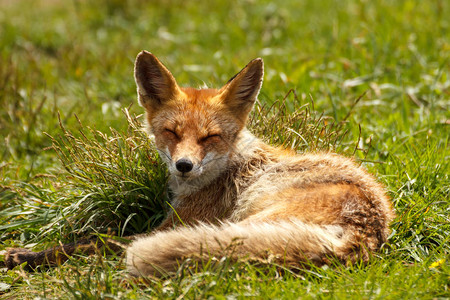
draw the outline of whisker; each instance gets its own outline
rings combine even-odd
[[[159,151],[157,152],[164,154],[171,162],[172,159],[170,155],[168,154],[163,150],[159,148],[155,148]]]

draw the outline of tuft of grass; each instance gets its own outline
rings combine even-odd
[[[111,128],[110,135],[88,128],[88,134],[80,123],[79,138],[61,125],[64,134],[58,138],[52,137],[53,147],[66,171],[67,182],[80,192],[76,200],[67,210],[67,214],[73,216],[75,223],[84,226],[74,232],[82,232],[86,226],[99,230],[106,228],[111,228],[123,234],[146,232],[158,225],[164,216],[164,208],[168,198],[166,189],[167,171],[160,160],[157,152],[151,141],[136,118],[131,116],[128,110],[123,109],[129,125],[127,133],[121,133]]]

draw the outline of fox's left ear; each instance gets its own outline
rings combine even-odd
[[[262,86],[263,76],[264,72],[263,65],[263,61],[260,57],[249,62],[240,72],[230,79],[226,85],[221,88],[220,93],[220,97],[223,103],[229,107],[241,120],[245,121],[249,112],[250,112]]]

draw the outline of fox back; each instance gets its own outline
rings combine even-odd
[[[197,89],[180,87],[168,69],[151,53],[144,51],[138,55],[135,65],[135,78],[137,85],[139,102],[145,109],[149,132],[170,173],[169,185],[174,194],[173,210],[156,232],[134,241],[127,251],[127,265],[132,275],[156,275],[175,270],[180,260],[187,257],[206,258],[216,255],[222,255],[229,245],[235,243],[233,252],[228,254],[234,258],[246,257],[257,259],[272,257],[289,266],[298,267],[308,260],[319,265],[327,263],[331,257],[344,261],[368,260],[371,253],[379,249],[389,234],[388,226],[393,217],[391,206],[383,188],[372,176],[350,159],[331,153],[315,153],[299,155],[291,151],[269,146],[251,134],[245,126],[249,114],[257,98],[263,79],[263,60],[258,58],[252,61],[220,89]],[[189,226],[177,226],[178,222]]]

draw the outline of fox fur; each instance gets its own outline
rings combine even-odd
[[[256,100],[263,81],[263,60],[258,58],[252,61],[220,89],[197,89],[180,87],[168,69],[151,53],[143,50],[137,57],[135,64],[135,77],[140,105],[145,109],[149,133],[170,173],[169,186],[174,195],[172,202],[173,209],[156,231],[145,236],[137,236],[126,251],[126,264],[131,276],[159,275],[174,271],[184,258],[191,257],[201,260],[217,255],[227,255],[233,258],[268,259],[292,267],[300,267],[307,261],[321,266],[333,258],[344,262],[367,261],[372,253],[378,250],[389,236],[389,224],[394,216],[390,202],[383,187],[359,165],[351,159],[331,153],[310,153],[299,155],[292,151],[269,146],[251,134],[245,127],[248,116]],[[62,262],[77,249],[77,245],[63,246],[37,253],[22,249],[11,249],[4,260],[10,268],[24,261],[33,266],[46,262]],[[85,253],[94,249],[82,243]]]

